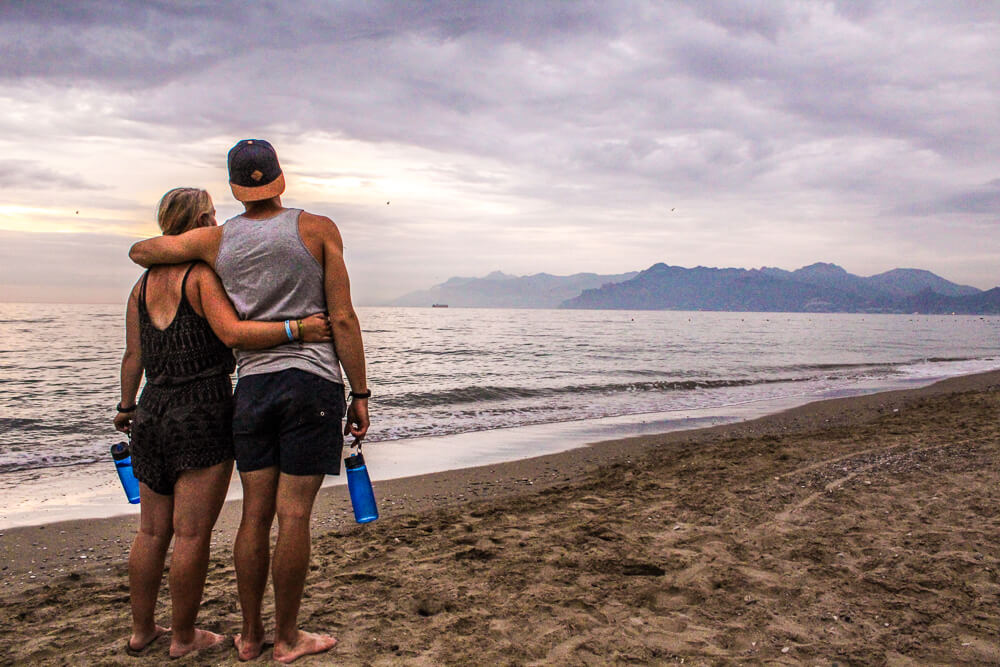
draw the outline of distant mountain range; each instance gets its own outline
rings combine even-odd
[[[925,270],[897,269],[870,277],[856,276],[833,264],[818,263],[792,271],[767,267],[760,269],[723,269],[700,267],[690,269],[658,263],[628,281],[587,290],[560,305],[564,308],[786,312],[862,312],[1000,314],[1000,288],[983,291],[974,287],[955,284]]]
[[[515,276],[496,271],[482,278],[454,277],[443,283],[427,289],[409,293],[392,301],[387,305],[400,306],[426,306],[441,304],[457,307],[527,308],[557,308],[565,301],[581,294],[584,290],[598,288],[608,283],[615,283],[634,278],[639,272],[613,275],[601,275],[590,273],[581,273],[568,276],[558,276],[542,273],[529,276]]]
[[[469,307],[549,308],[648,310],[691,310],[781,312],[858,312],[1000,314],[1000,287],[985,291],[969,286],[953,283],[928,271],[916,269],[896,269],[870,277],[855,276],[835,264],[817,263],[792,271],[769,267],[751,269],[695,267],[691,269],[658,263],[643,271],[613,275],[581,274],[558,276],[543,273],[530,276],[511,276],[497,271],[482,278],[453,278],[430,289],[409,293],[388,305],[427,306],[434,304]]]

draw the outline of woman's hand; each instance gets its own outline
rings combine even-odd
[[[318,313],[302,319],[301,334],[300,340],[304,342],[320,342],[332,340],[332,332],[329,317],[326,313]]]
[[[130,433],[131,427],[131,423],[135,415],[135,410],[127,412],[118,412],[114,419],[114,423],[115,429],[126,434]]]

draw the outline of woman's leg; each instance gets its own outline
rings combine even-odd
[[[155,624],[154,612],[163,572],[165,556],[170,543],[173,529],[173,496],[157,494],[144,483],[140,483],[140,521],[139,530],[133,542],[129,558],[129,578],[131,606],[133,622],[132,635],[129,640],[129,647],[135,650],[141,650],[167,630]]]
[[[233,464],[232,460],[203,469],[182,472],[175,485],[175,498],[173,522],[175,538],[170,570],[170,585],[172,605],[172,637],[170,655],[175,658],[222,641],[223,636],[195,628],[195,622],[201,601],[210,553],[211,532],[225,499],[231,479]]]

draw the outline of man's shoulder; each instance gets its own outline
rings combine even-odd
[[[311,213],[303,210],[300,214],[298,221],[300,233],[304,239],[310,239],[322,242],[332,242],[339,246],[342,244],[340,232],[335,222],[328,217]]]
[[[336,228],[336,225],[332,219],[326,216],[321,215],[302,210],[299,217],[299,221],[300,225],[307,225],[314,226],[318,228]]]

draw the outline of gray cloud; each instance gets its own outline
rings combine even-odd
[[[62,189],[85,190],[102,190],[107,188],[103,185],[92,183],[79,176],[62,173],[47,167],[38,161],[30,160],[20,160],[0,159],[0,187],[36,190]]]
[[[529,234],[548,255],[541,228],[600,236],[613,221],[629,221],[619,237],[663,238],[664,247],[684,247],[709,264],[715,249],[730,244],[763,253],[751,242],[769,228],[804,265],[835,246],[852,255],[865,254],[855,240],[872,232],[933,239],[948,233],[953,252],[980,250],[974,239],[958,240],[955,230],[974,229],[996,209],[996,191],[994,157],[1000,150],[1000,42],[995,38],[1000,8],[983,2],[800,2],[736,3],[713,0],[544,3],[530,2],[167,2],[8,2],[0,6],[1,96],[37,105],[58,99],[61,112],[30,123],[0,117],[5,136],[101,137],[170,143],[264,134],[290,143],[315,134],[436,151],[447,163],[428,164],[422,172],[461,186],[471,198],[516,200],[519,216],[484,220]],[[383,255],[406,256],[387,242],[395,238],[431,253],[400,220],[384,218],[377,240]],[[300,167],[300,177],[377,179],[346,164],[340,169]],[[106,114],[72,104],[79,94],[108,100]],[[223,168],[220,154],[190,153],[192,163]],[[478,228],[441,207],[436,223]],[[692,219],[683,225],[662,213],[677,205]],[[644,262],[648,255],[634,254],[636,243],[611,250]],[[946,230],[935,222],[938,215],[965,216]],[[454,261],[439,238],[438,262]],[[893,264],[853,268],[875,274]],[[978,284],[1000,281],[995,271]],[[0,183],[9,174],[0,163]]]
[[[509,156],[522,152],[526,139],[542,140],[542,154],[566,155],[568,142],[624,137],[625,132],[656,134],[726,128],[759,145],[804,133],[894,136],[939,150],[987,151],[997,144],[991,133],[984,147],[984,123],[968,123],[961,109],[988,90],[985,74],[1000,74],[996,47],[975,41],[989,36],[989,23],[977,28],[971,21],[982,19],[983,9],[970,4],[934,14],[924,5],[917,15],[933,45],[910,37],[913,19],[906,10],[894,15],[848,13],[854,23],[843,25],[844,14],[779,1],[757,9],[721,2],[675,5],[656,3],[400,3],[261,5],[242,3],[163,3],[87,3],[88,10],[45,3],[23,3],[0,33],[8,56],[7,76],[90,85],[107,83],[148,90],[126,112],[140,121],[175,126],[182,115],[190,133],[215,133],[239,125],[264,128],[280,124],[302,132],[325,127],[364,140],[387,140]],[[978,109],[997,119],[995,96],[988,94]],[[968,77],[967,62],[979,56],[979,76]],[[931,45],[941,57],[928,56]]]
[[[596,2],[547,6],[529,2],[513,3],[499,2],[470,4],[456,1],[435,4],[383,2],[356,3],[315,1],[290,4],[268,3],[179,1],[121,3],[114,0],[100,0],[83,4],[25,0],[4,3],[0,10],[4,27],[0,35],[6,58],[2,76],[12,79],[34,77],[72,83],[98,81],[117,83],[129,88],[154,88],[169,80],[200,72],[220,61],[268,51],[305,51],[317,44],[377,44],[406,34],[424,34],[437,41],[448,41],[475,34],[539,44],[563,33],[578,32],[601,18]]]
[[[957,192],[952,193],[936,200],[910,204],[899,207],[891,212],[902,215],[925,216],[955,214],[980,214],[988,216],[995,221],[1000,215],[1000,179],[995,179],[980,186]]]

